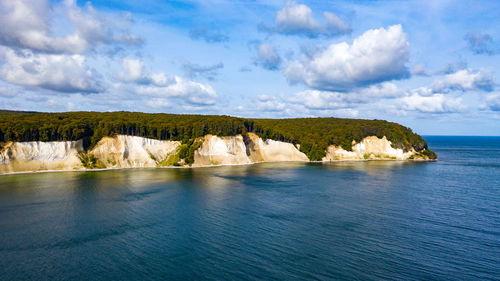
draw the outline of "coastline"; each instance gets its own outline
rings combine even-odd
[[[50,170],[44,170],[24,171],[4,173],[0,173],[0,176],[16,175],[29,174],[52,173],[63,172],[90,172],[109,171],[114,170],[137,169],[189,169],[206,168],[215,167],[238,166],[247,166],[259,164],[272,163],[313,163],[317,164],[330,163],[355,162],[381,161],[400,162],[435,162],[440,159],[430,159],[426,160],[420,159],[351,159],[349,160],[341,160],[319,161],[262,161],[250,163],[232,164],[203,165],[197,166],[173,166],[151,167],[116,167],[108,168],[86,169],[72,169]]]

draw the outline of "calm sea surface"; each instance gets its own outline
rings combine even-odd
[[[426,137],[432,149],[438,153],[440,161],[432,163],[418,163],[389,161],[349,162],[326,164],[277,164],[189,169],[145,169],[92,172],[71,172],[0,176],[0,279],[5,280],[155,280],[292,280],[479,280],[500,279],[500,137]]]

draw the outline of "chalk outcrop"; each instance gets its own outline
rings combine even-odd
[[[241,135],[226,137],[220,137],[212,135],[207,135],[202,138],[202,145],[194,152],[194,162],[193,166],[219,165],[232,164],[249,164],[251,162],[246,152],[245,144]]]
[[[4,144],[0,152],[0,173],[7,173],[27,171],[50,170],[59,170],[83,168],[80,160],[78,154],[84,151],[82,140],[77,141],[43,142],[11,142]]]
[[[161,162],[168,158],[170,155],[175,154],[176,150],[181,144],[179,141],[174,141],[158,140],[134,136],[122,135],[118,135],[112,138],[110,137],[105,137],[99,141],[95,147],[90,152],[96,159],[99,166],[110,168],[141,167],[155,167]]]
[[[202,142],[200,148],[195,151],[194,156],[194,162],[193,166],[244,164],[263,162],[292,161],[309,161],[306,155],[298,150],[294,144],[279,141],[269,140],[264,141],[259,137],[253,133],[249,133],[244,137],[240,135],[227,137],[220,137],[212,135],[207,135],[201,139]]]
[[[258,162],[265,162],[288,161],[309,161],[308,157],[303,153],[299,151],[298,147],[290,143],[272,140],[270,139],[264,141],[259,137],[252,133],[248,133],[245,140],[248,155],[251,161],[255,163]]]
[[[182,149],[181,142],[177,141],[158,140],[134,136],[118,135],[114,137],[104,137],[90,151],[85,151],[81,140],[77,141],[47,142],[12,142],[0,144],[0,173],[47,170],[67,170],[91,168],[114,168],[149,167],[181,165],[186,164],[185,159],[179,159]],[[269,139],[265,141],[255,134],[250,133],[243,135],[218,137],[214,135],[207,135],[194,141],[200,146],[191,155],[194,159],[192,166],[226,165],[247,164],[262,162],[297,161],[309,161],[308,157],[299,150],[299,145]],[[390,141],[386,137],[380,138],[370,136],[357,143],[353,142],[352,151],[347,151],[340,147],[331,145],[327,149],[326,154],[322,161],[377,159],[395,159],[400,160],[415,159],[428,160],[425,155],[412,149],[406,152],[402,149],[393,148]]]
[[[406,152],[402,149],[396,149],[391,146],[391,142],[384,136],[382,139],[375,136],[365,137],[360,143],[353,142],[352,151],[346,151],[341,147],[332,145],[328,147],[326,155],[321,161],[349,160],[378,159],[389,159],[406,160],[416,153],[413,149]]]

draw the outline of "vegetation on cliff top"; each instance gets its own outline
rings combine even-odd
[[[398,124],[381,120],[344,119],[340,118],[305,118],[283,119],[249,119],[226,116],[200,115],[152,114],[132,112],[87,112],[43,113],[0,111],[0,142],[13,141],[52,141],[75,140],[83,139],[85,148],[93,147],[102,137],[123,134],[166,140],[181,140],[186,147],[181,150],[189,157],[199,144],[193,140],[208,134],[227,136],[253,132],[265,139],[271,139],[300,144],[300,150],[306,154],[311,160],[319,160],[325,155],[328,145],[342,146],[345,150],[352,150],[352,141],[358,142],[368,136],[387,137],[392,143],[393,147],[408,150],[413,148],[418,151],[427,150],[427,144],[422,137],[414,133],[408,128]]]

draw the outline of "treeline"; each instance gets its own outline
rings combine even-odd
[[[15,141],[52,141],[75,140],[83,139],[85,148],[92,148],[103,136],[113,136],[117,134],[132,135],[164,140],[178,140],[189,145],[195,145],[193,140],[208,134],[223,136],[228,136],[253,132],[265,139],[268,138],[300,144],[300,150],[306,154],[311,160],[320,160],[324,155],[328,145],[339,145],[348,150],[352,150],[352,141],[359,141],[368,136],[386,137],[392,142],[394,147],[407,150],[412,147],[419,151],[427,148],[427,144],[420,136],[413,133],[410,129],[395,123],[379,120],[372,120],[329,118],[264,119],[246,119],[227,116],[201,115],[153,114],[131,112],[78,112],[56,113],[3,112],[0,111],[0,142]]]

